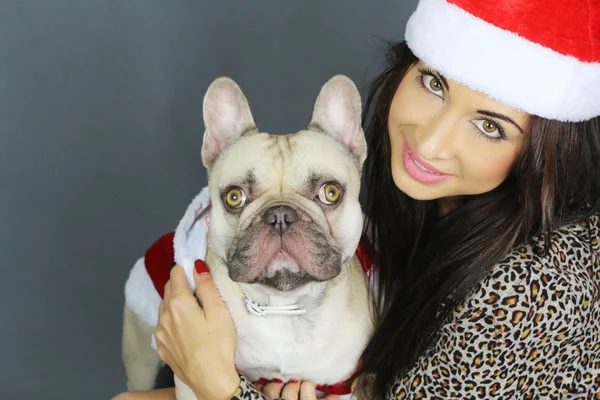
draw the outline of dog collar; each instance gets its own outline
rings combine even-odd
[[[250,314],[261,317],[266,317],[269,315],[287,315],[291,316],[296,315],[301,315],[306,313],[306,309],[302,308],[296,304],[292,305],[282,306],[262,306],[247,297],[244,300],[246,304],[246,307]]]

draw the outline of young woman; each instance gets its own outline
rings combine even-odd
[[[354,387],[358,397],[386,399],[423,398],[600,398],[600,102],[600,3],[581,1],[547,3],[531,1],[422,0],[407,25],[406,41],[390,47],[388,68],[374,81],[364,116],[369,145],[367,168],[366,232],[372,240],[379,284],[377,298],[381,310],[375,334],[361,357],[361,371]],[[234,369],[235,329],[205,267],[196,276],[198,293],[204,308],[198,307],[180,267],[173,268],[156,330],[159,356],[203,399],[247,398],[316,398],[313,383],[270,383],[258,390]],[[172,389],[160,392],[123,394],[123,398],[175,398]]]

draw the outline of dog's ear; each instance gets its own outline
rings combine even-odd
[[[365,136],[361,124],[361,117],[362,107],[360,93],[351,79],[343,75],[336,75],[327,82],[322,88],[315,103],[312,119],[308,128],[322,131],[331,136],[343,144],[358,158],[361,166],[367,156],[367,146]]]
[[[202,147],[202,161],[205,167],[209,168],[224,148],[239,138],[243,134],[258,131],[247,100],[239,86],[231,78],[219,77],[208,88],[204,98],[203,107],[203,114],[205,130]]]

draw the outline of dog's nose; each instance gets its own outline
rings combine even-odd
[[[297,212],[291,207],[283,205],[279,205],[267,209],[263,216],[263,219],[266,224],[270,225],[272,230],[280,235],[283,235],[298,218]]]

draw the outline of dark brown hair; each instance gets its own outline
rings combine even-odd
[[[436,201],[415,201],[394,185],[390,168],[390,146],[387,123],[391,101],[399,84],[410,67],[418,61],[403,41],[391,46],[388,55],[388,67],[373,82],[363,117],[369,148],[365,174],[366,182],[366,230],[373,240],[378,277],[377,307],[380,311],[374,336],[363,353],[361,362],[362,368],[358,388],[361,394],[373,398],[385,398],[395,378],[411,367],[433,341],[441,324],[448,319],[453,311],[511,249],[536,237],[548,239],[552,230],[562,225],[584,219],[598,212],[600,207],[600,118],[576,123],[554,121],[532,116],[526,133],[525,144],[507,179],[494,190],[480,195],[467,196],[459,207],[443,217],[439,217]]]

